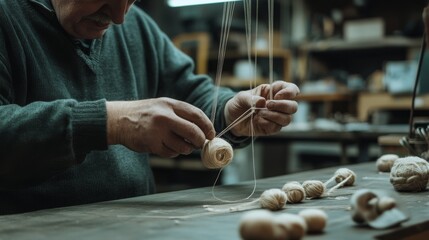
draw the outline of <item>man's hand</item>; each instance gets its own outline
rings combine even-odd
[[[225,107],[225,116],[227,124],[230,124],[247,110],[253,106],[257,108],[266,108],[266,110],[255,110],[255,114],[253,115],[254,133],[255,136],[268,135],[279,132],[281,128],[289,124],[292,120],[292,116],[297,110],[297,102],[294,100],[299,93],[299,88],[294,84],[281,81],[276,81],[271,85],[267,84],[263,84],[251,90],[243,91],[239,92],[235,97],[228,101]],[[250,136],[250,123],[251,119],[250,117],[231,129],[231,132],[236,136]],[[269,100],[270,94],[270,90],[272,88],[273,100]]]
[[[139,152],[144,152],[156,154],[162,157],[175,157],[181,154],[189,154],[195,149],[201,149],[206,139],[212,140],[215,136],[215,130],[211,122],[205,114],[199,109],[187,103],[168,98],[158,98],[138,101],[129,101],[107,102],[107,114],[108,116],[107,125],[108,144],[121,144],[132,150]]]

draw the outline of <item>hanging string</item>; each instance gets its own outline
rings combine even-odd
[[[229,200],[220,198],[216,196],[215,191],[215,187],[220,177],[222,170],[223,172],[224,167],[220,169],[218,174],[217,174],[216,178],[212,187],[212,191],[211,191],[213,198],[221,202],[230,203],[235,203],[244,201],[250,199],[254,194],[256,190],[257,182],[256,177],[256,173],[254,149],[254,130],[253,123],[251,123],[250,132],[251,130],[252,141],[251,146],[252,158],[253,178],[253,187],[251,193],[246,197],[242,199],[234,200]],[[242,120],[246,119],[243,116]]]
[[[254,93],[256,96],[256,85],[258,61],[258,56],[257,47],[255,43],[254,46],[254,82],[253,86],[252,84],[250,85],[251,89],[253,88],[255,92]],[[259,14],[259,0],[256,0],[256,4],[255,19],[255,40],[254,42],[256,43],[258,36],[258,32]],[[254,100],[253,102],[255,103]],[[251,48],[250,46],[249,48]]]
[[[325,187],[326,187],[332,182],[335,180],[337,184],[327,191],[326,195],[330,195],[332,192],[341,187],[346,186],[350,186],[354,184],[356,178],[356,174],[351,170],[347,168],[339,168],[334,174],[331,178],[324,183]]]
[[[247,51],[248,62],[251,63],[251,42],[252,44],[251,37],[252,30],[251,28],[252,24],[251,19],[251,0],[245,0],[243,2],[244,4],[244,8],[245,24],[246,37],[247,49],[246,47]],[[252,88],[252,85],[249,86]]]
[[[221,34],[220,39],[218,55],[218,59],[216,75],[215,80],[215,90],[213,98],[211,117],[211,122],[214,123],[216,113],[218,97],[219,88],[223,69],[225,55],[226,51],[227,41],[229,37],[230,28],[233,17],[233,14],[235,6],[235,2],[225,2],[224,4],[222,18]]]
[[[260,108],[252,107],[247,110],[240,116],[232,122],[229,126],[219,133],[216,137],[220,137],[233,128],[240,123],[245,120],[249,117],[252,117],[256,109],[257,110],[266,110],[266,108]],[[251,127],[253,122],[254,121],[251,121]],[[251,134],[249,135],[253,137],[253,135]],[[251,130],[250,134],[252,132]]]
[[[251,22],[252,16],[252,3],[251,5],[252,0],[243,0],[244,4],[245,26],[246,35],[247,49],[247,56],[249,64],[252,64],[252,20]],[[254,68],[253,77],[254,75],[253,81],[249,81],[249,89],[254,89],[254,94],[256,94],[256,88],[255,90],[256,84],[257,74],[256,69],[257,71],[257,52],[255,48],[254,53],[255,53],[254,64]],[[257,39],[258,27],[258,11],[259,9],[258,4],[259,6],[258,0],[257,0],[256,5],[256,11],[255,38],[255,43]],[[253,105],[252,107],[254,107],[255,101],[252,101]],[[253,123],[253,118],[252,121]]]
[[[251,0],[244,0],[244,5],[245,25],[246,34],[247,50],[247,56],[249,64],[252,64],[252,23],[251,18],[252,20],[252,15]],[[254,78],[254,81],[250,81],[249,84],[250,89],[254,89],[255,83],[254,85],[255,80]],[[253,69],[255,69],[256,72],[256,68]],[[256,67],[256,63],[255,66]]]
[[[413,129],[414,121],[415,99],[417,94],[417,89],[419,82],[421,72],[421,68],[424,58],[424,54],[426,47],[426,32],[423,33],[423,34],[420,51],[417,70],[414,85],[411,104],[412,104],[410,113],[409,124],[409,133],[408,137],[410,138],[414,138],[414,133]]]
[[[223,202],[227,202],[231,203],[243,201],[248,199],[253,196],[253,195],[256,190],[257,181],[256,180],[256,172],[254,150],[254,136],[253,115],[256,109],[258,109],[253,106],[247,110],[240,116],[232,122],[229,126],[219,133],[216,137],[220,137],[240,123],[250,117],[251,117],[250,124],[250,136],[252,137],[251,144],[252,159],[253,173],[254,185],[252,191],[246,198],[237,200],[228,200],[217,197],[214,190],[217,183],[224,168],[221,168],[218,174],[212,187],[212,196],[217,200]],[[248,58],[249,62],[251,61],[251,4],[251,0],[244,0],[244,5],[246,37]],[[227,38],[222,38],[222,49],[218,50],[221,51],[218,56],[223,57],[225,56]],[[222,67],[218,66],[217,78],[216,83],[219,87]],[[225,21],[225,23],[229,24],[231,23],[232,16],[223,16],[223,19],[231,18],[231,19]],[[232,12],[224,11],[224,14],[228,14],[232,15]],[[229,31],[229,27],[222,27],[225,31]],[[228,36],[229,33],[223,32],[222,33],[223,36]],[[219,64],[223,64],[223,59],[217,63]],[[214,122],[214,116],[212,111],[212,122]],[[254,88],[253,87],[251,82],[250,89]],[[212,109],[216,109],[214,105]],[[216,101],[212,104],[215,105]]]
[[[251,193],[245,198],[237,200],[230,200],[222,199],[216,196],[214,191],[216,184],[218,181],[220,177],[221,173],[224,168],[221,168],[216,178],[212,187],[212,196],[217,200],[222,202],[233,203],[244,201],[250,199],[254,194],[256,190],[257,183],[256,176],[256,167],[254,149],[254,130],[253,119],[251,119],[250,128],[250,135],[252,139],[251,142],[252,161],[253,179],[254,185]],[[217,137],[220,137],[225,133],[234,127],[238,124],[245,120],[249,117],[253,118],[253,113],[257,110],[262,110],[267,108],[257,108],[251,107],[253,108],[250,108],[246,111],[228,126],[227,128],[217,135]]]
[[[232,2],[226,2],[224,5],[222,20],[221,37],[218,55],[218,63],[215,82],[216,87],[212,107],[211,120],[214,124],[218,95],[226,49],[227,42],[235,4]],[[217,183],[224,168],[223,166],[219,172],[212,187],[212,194],[215,199],[224,202],[233,203],[247,200],[252,197],[256,190],[257,181],[256,180],[256,169],[254,149],[254,135],[253,117],[256,110],[261,110],[267,108],[255,108],[256,101],[252,101],[252,106],[236,119],[226,128],[216,136],[220,137],[240,123],[250,117],[250,125],[249,134],[251,137],[251,146],[254,184],[252,192],[246,198],[238,200],[227,200],[217,197],[214,190]],[[251,4],[251,0],[244,0],[245,23],[246,33],[247,51],[249,63],[251,63],[252,44],[251,42],[252,34],[251,14],[252,16]],[[269,32],[270,70],[269,68],[270,76],[270,85],[273,81],[273,53],[273,13],[274,7],[273,0],[269,0],[269,8],[268,12],[269,18]],[[254,80],[250,82],[250,89],[254,89],[256,95],[257,63],[257,50],[255,44],[254,76]],[[258,35],[258,21],[259,1],[256,0],[256,11],[255,16],[256,20],[255,29],[255,42]],[[272,90],[270,87],[270,99],[272,99]]]
[[[352,175],[350,175],[342,181],[338,183],[338,184],[334,186],[330,189],[328,191],[326,194],[329,195],[334,191],[339,188],[343,186],[345,186],[343,185],[352,178]]]
[[[273,15],[274,9],[274,1],[272,0],[268,0],[268,30],[269,34],[268,38],[269,44],[269,80],[270,86],[272,86],[273,80],[273,25],[274,19]],[[273,96],[272,87],[270,87],[269,95],[269,99],[272,100]]]

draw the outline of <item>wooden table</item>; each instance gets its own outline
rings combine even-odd
[[[21,214],[0,216],[0,239],[104,239],[184,239],[188,240],[197,239],[239,239],[238,224],[243,212],[225,213],[219,213],[207,212],[202,206],[206,204],[222,204],[212,198],[211,188],[200,188],[107,202],[39,211]],[[336,197],[326,197],[322,199],[308,200],[300,204],[287,204],[285,209],[275,214],[283,212],[296,213],[305,208],[323,208],[329,216],[329,221],[324,233],[317,235],[308,235],[303,239],[372,239],[376,236],[397,230],[405,229],[414,224],[429,220],[429,197],[428,192],[412,193],[396,193],[389,182],[389,175],[377,173],[373,162],[346,166],[354,171],[358,175],[355,186],[341,189],[335,192]],[[351,220],[349,208],[350,195],[356,190],[361,188],[382,189],[394,195],[411,215],[410,219],[399,227],[386,230],[376,230],[365,227],[359,227]],[[259,180],[255,197],[259,197],[262,191],[271,188],[280,188],[285,182],[295,180],[301,182],[305,180],[314,179],[325,181],[331,177],[337,168],[324,169]],[[251,181],[235,185],[216,187],[215,191],[217,195],[224,198],[239,199],[244,197],[251,192],[253,186]],[[427,235],[419,239],[428,239]]]

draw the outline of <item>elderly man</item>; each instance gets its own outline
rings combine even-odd
[[[294,85],[279,81],[271,85],[262,85],[251,91],[244,91],[237,94],[228,89],[220,89],[214,126],[206,115],[210,113],[215,85],[207,76],[193,75],[193,62],[173,46],[169,39],[143,11],[133,5],[134,0],[15,0],[0,1],[0,213],[11,213],[115,199],[154,193],[154,181],[148,161],[149,154],[171,157],[189,153],[202,147],[206,139],[213,139],[216,131],[220,131],[255,103],[257,107],[266,108],[257,112],[254,117],[255,135],[264,135],[276,133],[291,121],[291,115],[297,111],[297,103],[293,100],[300,90]],[[245,143],[249,134],[249,118],[223,136],[235,146]],[[274,93],[274,100],[266,100],[271,87]]]

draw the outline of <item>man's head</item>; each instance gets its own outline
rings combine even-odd
[[[136,0],[51,0],[53,6],[55,10],[58,20],[67,33],[78,39],[93,39],[102,37],[111,23],[118,24],[123,23],[126,14],[131,6]]]

